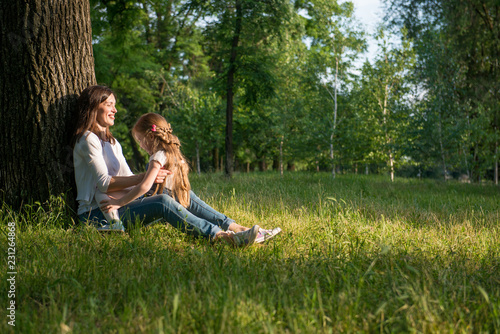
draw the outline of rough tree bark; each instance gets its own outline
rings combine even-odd
[[[34,201],[44,202],[52,195],[71,192],[74,181],[70,139],[74,128],[76,99],[82,90],[89,85],[95,83],[94,64],[91,39],[91,27],[89,2],[77,0],[67,1],[55,0],[2,1],[0,8],[0,157],[0,195],[7,204],[18,207],[23,203]],[[74,197],[72,192],[68,199],[72,202]]]

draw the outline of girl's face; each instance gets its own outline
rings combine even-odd
[[[98,125],[104,129],[114,125],[115,115],[117,111],[115,107],[116,103],[116,99],[112,93],[104,102],[100,103],[98,108],[96,121]]]

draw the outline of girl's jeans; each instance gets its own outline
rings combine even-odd
[[[216,211],[200,199],[191,191],[190,196],[191,201],[189,207],[185,208],[167,194],[163,194],[137,199],[126,205],[118,210],[121,220],[126,228],[130,227],[137,223],[144,225],[149,225],[161,221],[165,221],[177,228],[179,228],[190,234],[213,238],[219,232],[223,230],[227,230],[230,224],[235,221]],[[106,223],[104,216],[100,209],[96,209],[89,212],[84,213],[79,216],[80,221],[97,225]]]

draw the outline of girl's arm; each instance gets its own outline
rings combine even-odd
[[[149,165],[148,169],[144,175],[142,181],[132,188],[127,194],[122,197],[118,199],[110,198],[106,200],[101,201],[99,204],[101,208],[104,212],[108,212],[114,210],[116,210],[143,195],[150,189],[154,183],[161,168],[161,164],[154,159]]]
[[[130,176],[113,176],[110,181],[107,192],[112,192],[122,190],[139,184],[145,177],[147,173],[143,173]],[[167,175],[173,174],[173,172],[169,170],[163,169],[165,168],[160,168],[154,180],[154,184],[162,184],[164,181]]]

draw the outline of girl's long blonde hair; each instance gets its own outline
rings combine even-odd
[[[175,199],[182,205],[187,208],[190,203],[190,197],[189,193],[191,189],[190,183],[188,178],[189,166],[184,156],[180,150],[180,142],[177,136],[173,135],[170,124],[161,115],[153,113],[149,113],[141,116],[132,129],[132,134],[137,141],[142,140],[151,152],[153,154],[161,150],[165,152],[167,160],[164,167],[173,172],[173,182],[171,190]],[[163,184],[158,185],[154,193],[162,193],[165,187],[166,179]]]

